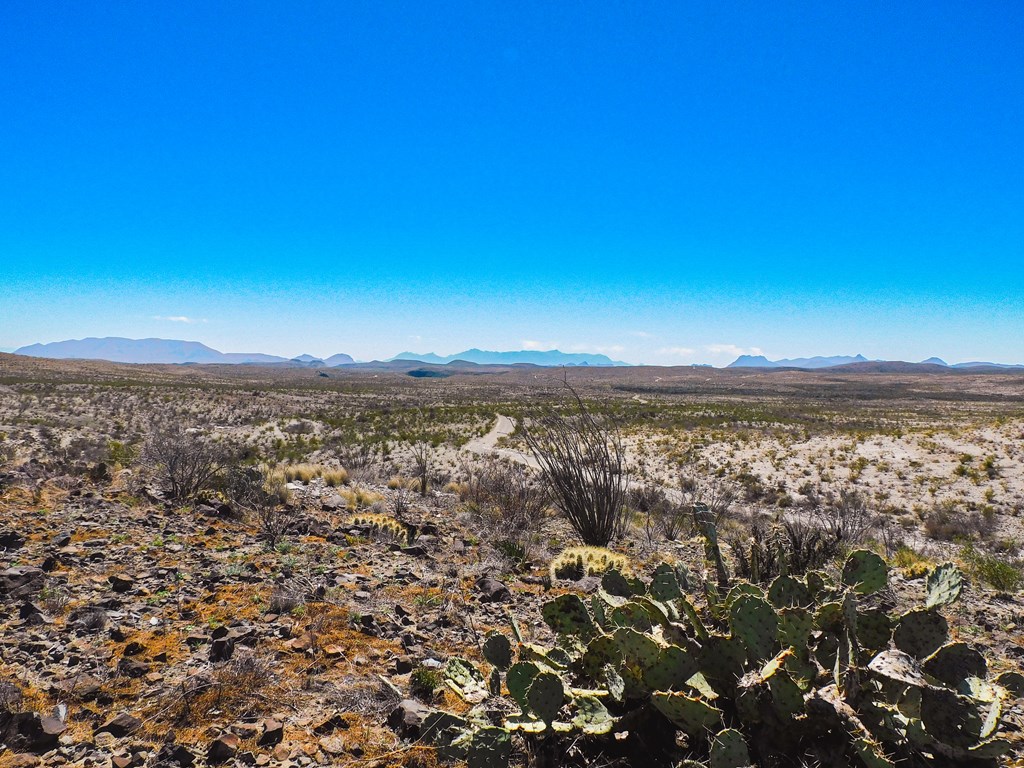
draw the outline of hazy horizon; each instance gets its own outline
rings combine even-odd
[[[1024,7],[1011,4],[724,6],[452,3],[442,9],[398,4],[285,6],[257,3],[244,6],[23,4],[0,9],[5,34],[0,59],[7,118],[0,142],[6,165],[0,196],[0,349],[85,337],[190,339],[222,351],[380,359],[405,351],[453,354],[469,348],[600,353],[629,363],[725,365],[741,353],[780,358],[861,354],[870,359],[1024,362],[1024,90]]]

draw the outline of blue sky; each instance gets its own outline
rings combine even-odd
[[[14,2],[0,8],[0,346],[108,335],[196,339],[222,350],[383,358],[406,349],[451,353],[471,346],[602,351],[629,362],[726,364],[740,351],[760,350],[772,357],[862,353],[871,358],[1024,361],[1024,6],[1019,3],[488,3],[102,3]]]

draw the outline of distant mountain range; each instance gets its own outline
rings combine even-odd
[[[337,354],[323,360],[305,354],[293,359],[258,353],[223,353],[198,342],[152,338],[138,340],[118,337],[107,337],[63,341],[44,344],[35,344],[15,349],[15,354],[55,359],[88,359],[141,364],[238,364],[334,366],[354,363],[353,359],[347,354]]]
[[[957,369],[984,368],[994,368],[1014,370],[1024,370],[1024,365],[1006,364],[987,362],[967,362],[950,365],[940,358],[932,357],[918,363],[908,363],[900,361],[884,361],[878,360],[870,361],[861,354],[853,356],[819,356],[807,358],[783,359],[772,361],[763,356],[741,355],[726,368],[787,368],[820,369],[842,367],[849,367],[868,371],[868,364],[897,365],[910,368],[921,366],[937,367]]]
[[[557,350],[541,351],[527,350],[502,352],[473,349],[444,357],[433,353],[424,353],[402,352],[388,361],[406,360],[441,365],[457,361],[462,361],[485,365],[500,365],[531,364],[541,366],[596,366],[605,367],[630,365],[620,361],[614,361],[603,354],[565,353]]]
[[[107,337],[63,341],[25,346],[14,350],[14,354],[55,359],[103,360],[112,362],[142,364],[243,364],[273,366],[318,368],[354,365],[355,361],[349,354],[336,354],[324,359],[305,354],[290,358],[260,353],[224,353],[198,342],[152,338],[144,339]],[[919,363],[871,360],[859,354],[852,356],[825,356],[772,360],[762,355],[741,355],[726,368],[775,369],[787,368],[810,369],[836,369],[865,372],[933,371],[973,369],[1024,370],[1024,365],[1018,365],[976,361],[950,365],[940,358],[931,357]],[[556,350],[487,351],[474,348],[453,355],[441,356],[434,353],[403,352],[386,361],[363,365],[386,366],[390,363],[440,365],[463,362],[473,365],[493,365],[504,366],[522,364],[542,366],[617,367],[631,364],[613,360],[603,354],[567,353]]]

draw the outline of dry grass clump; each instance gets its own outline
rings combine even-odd
[[[205,720],[214,714],[223,719],[231,720],[258,715],[279,705],[285,690],[280,673],[271,657],[240,648],[231,660],[213,669],[210,673],[189,677],[174,694],[170,707],[174,720],[181,724],[197,723]]]
[[[279,467],[274,473],[286,482],[297,482],[308,483],[316,478],[321,478],[325,484],[331,487],[338,487],[349,483],[349,474],[344,468],[332,467],[321,464],[303,463]]]
[[[347,508],[352,511],[367,508],[385,500],[384,496],[378,493],[362,488],[358,488],[344,489],[339,492],[340,497],[345,500]]]
[[[550,575],[553,580],[560,579],[579,580],[585,576],[601,575],[613,569],[623,572],[627,570],[629,563],[628,558],[624,555],[602,547],[586,546],[568,547],[552,560],[550,567]]]
[[[420,488],[420,480],[416,478],[408,478],[394,474],[387,482],[387,487],[392,490],[397,490],[418,491]]]

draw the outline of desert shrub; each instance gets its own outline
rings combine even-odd
[[[599,419],[588,410],[577,392],[566,385],[569,395],[567,407],[563,412],[548,409],[521,425],[524,438],[536,459],[557,506],[584,544],[603,547],[627,531],[630,517],[625,501],[628,484],[623,446],[618,430],[606,420]]]
[[[173,697],[170,708],[179,723],[203,723],[214,711],[221,717],[234,719],[257,715],[272,704],[272,688],[280,686],[280,677],[271,658],[245,649],[239,649],[229,661],[214,668],[211,674],[197,675],[187,678]]]
[[[330,467],[321,464],[301,463],[280,467],[277,473],[285,482],[297,482],[308,483],[317,478],[321,478],[327,486],[336,487],[347,484],[349,480],[348,473],[344,468]]]
[[[289,517],[280,506],[288,500],[288,493],[281,480],[265,470],[257,467],[245,467],[233,466],[226,473],[224,484],[224,491],[233,504],[255,520],[259,528],[261,536],[270,547],[274,547],[284,534],[290,521]]]
[[[683,498],[683,506],[692,512],[695,505],[702,505],[712,516],[717,526],[730,514],[739,495],[734,486],[724,478],[699,472],[690,467],[680,476],[680,487]]]
[[[485,529],[485,539],[512,561],[521,562],[529,559],[540,540],[541,529],[547,517],[549,500],[547,489],[527,467],[491,459],[472,468],[462,494],[463,501],[467,501],[477,523]]]
[[[994,527],[994,514],[983,511],[970,511],[958,509],[954,504],[946,502],[936,506],[926,514],[923,523],[924,531],[929,538],[946,541],[968,540],[987,537]]]
[[[138,455],[138,449],[134,446],[128,444],[117,440],[109,440],[107,444],[107,462],[113,465],[124,467],[128,467],[134,462]]]
[[[413,695],[425,701],[431,701],[434,697],[434,692],[444,684],[444,677],[440,670],[422,666],[415,669],[410,676],[410,690]]]
[[[228,460],[228,451],[204,436],[191,430],[187,431],[177,424],[160,426],[152,430],[146,441],[140,457],[161,484],[172,501],[191,501],[200,493],[211,488]]]
[[[663,489],[653,485],[647,485],[641,488],[634,488],[629,491],[628,506],[643,517],[645,530],[647,531],[648,539],[653,541],[655,535],[659,535],[671,541],[677,540],[687,529],[690,515],[686,507],[671,501]]]
[[[1003,558],[991,555],[976,548],[971,544],[967,544],[960,549],[959,556],[971,575],[997,589],[1004,592],[1015,592],[1024,586],[1024,566],[1013,563]]]
[[[843,489],[837,494],[829,494],[823,497],[815,496],[809,498],[810,512],[817,525],[847,548],[852,548],[864,543],[876,533],[884,522],[883,516],[871,507],[867,498],[856,490]]]
[[[908,578],[918,578],[926,574],[933,564],[931,560],[907,545],[902,545],[896,549],[891,559],[892,565],[902,569],[904,574]]]

